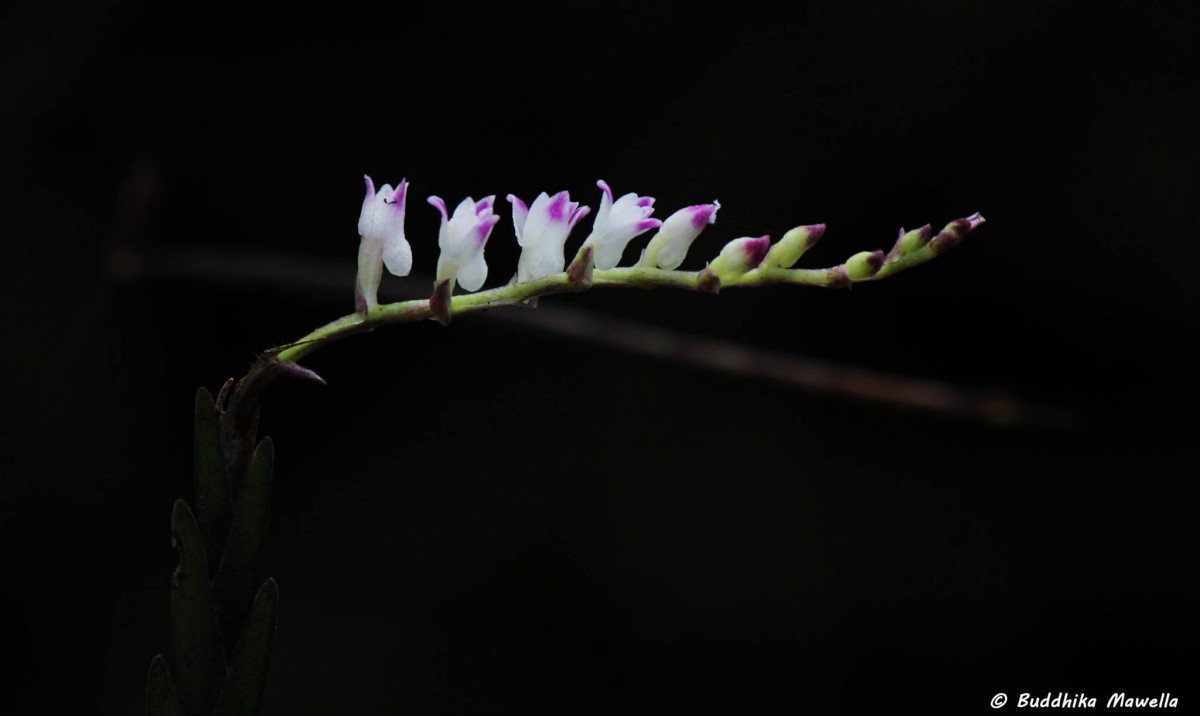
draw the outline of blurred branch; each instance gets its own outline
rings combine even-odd
[[[1080,425],[1079,417],[1064,409],[1033,404],[1002,393],[971,390],[937,381],[882,373],[753,347],[726,340],[687,335],[667,329],[603,316],[567,306],[542,302],[536,310],[487,311],[482,317],[557,335],[596,343],[632,353],[748,377],[763,379],[805,390],[960,417],[995,425],[1048,427],[1067,429]],[[347,286],[354,286],[354,265],[280,252],[223,248],[189,247],[169,250],[118,249],[110,258],[109,271],[119,281],[154,280],[188,280],[323,293],[349,297]],[[427,295],[433,282],[429,277],[413,276],[402,278],[391,277],[380,298]]]

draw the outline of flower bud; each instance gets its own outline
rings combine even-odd
[[[651,239],[637,266],[644,267],[656,267],[668,270],[677,269],[682,263],[691,245],[707,225],[715,223],[717,213],[721,204],[715,200],[712,204],[705,204],[686,207],[674,213],[663,222],[658,231]]]
[[[860,281],[873,277],[882,268],[885,258],[883,251],[874,251],[872,252],[859,252],[848,259],[845,263],[846,273],[851,281]]]
[[[967,234],[986,220],[977,212],[970,216],[952,221],[930,241],[930,246],[938,255],[958,244]]]
[[[770,237],[765,235],[760,237],[752,237],[740,238],[730,242],[722,249],[720,253],[708,266],[706,270],[713,274],[723,283],[735,279],[760,266],[767,255],[770,244]]]
[[[825,224],[817,224],[797,227],[785,233],[781,239],[772,246],[768,252],[764,261],[764,266],[774,268],[791,268],[801,257],[804,253],[815,245],[825,231]]]
[[[902,230],[896,245],[898,254],[902,256],[909,254],[925,246],[932,235],[931,225],[927,224],[926,225],[914,230],[906,232]]]

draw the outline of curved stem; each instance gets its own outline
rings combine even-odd
[[[842,265],[821,269],[759,268],[715,286],[707,282],[716,279],[704,271],[673,271],[636,267],[593,271],[590,283],[573,280],[569,273],[565,272],[534,280],[452,297],[450,301],[451,316],[522,304],[540,296],[599,288],[670,288],[701,292],[715,292],[713,288],[740,288],[780,284],[800,285],[830,288],[842,288],[857,283],[879,280],[927,262],[941,253],[936,246],[928,245],[909,254],[891,256],[873,276],[851,280]],[[353,334],[370,331],[381,326],[436,318],[427,298],[375,306],[369,312],[346,315],[319,328],[297,341],[279,348],[274,354],[280,361],[298,361],[324,346]]]

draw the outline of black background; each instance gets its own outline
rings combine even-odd
[[[517,253],[503,197],[564,189],[595,207],[595,179],[658,198],[659,215],[718,197],[725,208],[684,265],[698,268],[727,240],[824,220],[830,228],[805,265],[833,265],[857,250],[889,247],[897,229],[983,212],[989,222],[955,251],[916,271],[846,292],[784,286],[711,296],[605,291],[542,302],[762,348],[1014,396],[1066,412],[1068,424],[1006,426],[853,400],[633,355],[479,317],[395,328],[344,341],[307,361],[331,385],[280,384],[268,399],[262,430],[277,440],[276,492],[266,571],[281,583],[281,608],[266,713],[777,713],[986,712],[993,693],[1172,694],[1194,704],[1194,508],[1197,288],[1197,6],[1193,3],[724,3],[718,8],[612,0],[569,3],[296,6],[20,3],[3,10],[4,402],[0,532],[0,650],[16,654],[0,677],[0,712],[139,714],[148,661],[166,648],[172,500],[190,494],[190,408],[198,384],[215,390],[266,346],[290,340],[352,308],[351,281],[338,293],[270,282],[121,274],[113,254],[203,246],[218,257],[271,249],[352,269],[363,172],[381,182],[412,180],[407,226],[418,274],[433,274],[437,217],[423,197],[499,194],[504,218],[487,246],[492,287],[513,274]]]

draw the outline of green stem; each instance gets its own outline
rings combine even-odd
[[[593,271],[590,282],[578,282],[565,272],[534,280],[451,297],[450,315],[460,315],[506,306],[520,305],[540,296],[586,290],[590,288],[670,288],[701,292],[713,292],[709,282],[716,278],[702,271],[668,271],[655,268],[631,267]],[[281,361],[298,361],[324,346],[353,334],[371,331],[380,326],[431,319],[435,317],[427,298],[375,306],[367,312],[347,315],[323,326],[278,351],[275,357]],[[824,269],[789,269],[771,268],[755,269],[735,279],[720,283],[718,288],[739,288],[783,284],[836,288],[847,287],[854,283],[878,280],[925,263],[942,253],[929,244],[907,255],[890,257],[875,275],[851,281],[842,265]]]

